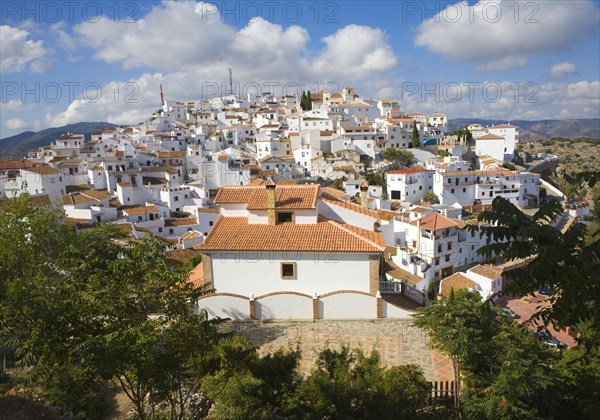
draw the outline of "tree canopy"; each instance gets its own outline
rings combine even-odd
[[[387,148],[384,152],[384,158],[393,162],[397,165],[401,167],[407,167],[411,165],[414,161],[414,157],[413,153],[408,150],[403,149],[391,148]]]

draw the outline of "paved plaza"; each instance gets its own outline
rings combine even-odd
[[[302,353],[300,368],[301,373],[308,373],[314,364],[316,352],[325,347],[338,348],[342,342],[354,347],[360,347],[367,352],[374,348],[378,351],[383,362],[388,366],[407,364],[414,364],[421,367],[428,381],[450,381],[454,379],[450,360],[445,356],[431,349],[428,344],[428,337],[423,331],[415,327],[410,319],[380,319],[378,320],[329,320],[307,321],[277,321],[269,322],[251,321],[231,322],[228,327],[234,329],[247,338],[258,348],[260,354],[275,351],[282,347],[286,348],[300,346]]]

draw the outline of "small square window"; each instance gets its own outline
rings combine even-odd
[[[296,263],[281,263],[281,277],[282,279],[291,280],[295,280],[296,278]]]
[[[213,226],[214,222],[213,221],[209,221],[209,226]]]
[[[293,221],[293,213],[291,212],[278,212],[277,215],[277,224],[284,223],[292,223]]]

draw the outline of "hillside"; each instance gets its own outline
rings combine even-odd
[[[559,120],[540,120],[536,121],[524,120],[514,120],[510,121],[502,120],[492,120],[473,118],[458,118],[456,119],[450,119],[448,124],[451,131],[464,128],[466,124],[477,123],[486,126],[494,124],[505,124],[508,122],[519,127],[519,141],[525,141],[549,139],[553,137],[574,138],[586,137],[593,138],[600,138],[600,119],[581,119]]]
[[[49,128],[38,132],[28,131],[9,137],[0,140],[0,159],[16,158],[20,158],[27,155],[28,150],[47,145],[63,134],[68,132],[80,134],[84,134],[86,139],[89,140],[92,132],[101,130],[105,128],[111,128],[118,127],[114,124],[106,122],[81,122],[58,127]]]

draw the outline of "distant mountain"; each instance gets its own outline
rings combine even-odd
[[[527,120],[493,120],[473,118],[458,118],[449,120],[448,125],[451,131],[464,128],[466,124],[477,123],[486,126],[509,123],[519,127],[519,140],[524,141],[546,139],[554,137],[575,138],[583,137],[600,138],[600,119],[581,119],[559,120],[539,120],[535,121]]]
[[[48,145],[62,135],[68,132],[85,135],[85,139],[89,141],[92,132],[101,130],[107,128],[114,128],[118,125],[106,122],[82,122],[59,127],[50,128],[37,132],[28,131],[9,137],[0,140],[0,159],[19,158],[27,156],[28,150]]]

